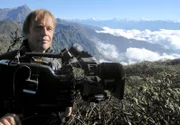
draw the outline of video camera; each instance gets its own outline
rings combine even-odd
[[[42,63],[36,62],[31,63],[18,61],[22,58],[21,56],[12,60],[0,60],[0,77],[1,81],[0,94],[1,99],[4,101],[4,108],[10,109],[14,112],[26,113],[27,112],[39,113],[60,111],[64,111],[66,107],[73,106],[74,96],[75,92],[79,91],[81,95],[83,100],[90,102],[98,102],[107,99],[107,90],[114,96],[119,99],[123,99],[124,90],[125,82],[125,73],[123,67],[120,63],[100,63],[90,54],[82,49],[82,47],[78,44],[73,44],[69,49],[65,48],[58,54],[52,54],[32,52],[28,52],[23,55],[29,58],[33,57],[53,58],[61,59],[62,63],[62,67],[55,71],[48,65]],[[77,68],[83,71],[83,77],[79,79],[75,77],[75,73],[73,71],[74,68]]]

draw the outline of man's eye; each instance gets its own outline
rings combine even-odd
[[[53,28],[47,28],[48,31],[53,31]]]

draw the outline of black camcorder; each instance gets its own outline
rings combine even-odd
[[[31,63],[19,61],[21,56],[12,60],[0,60],[0,81],[1,79],[0,95],[1,103],[3,100],[3,107],[11,112],[15,112],[26,114],[27,112],[38,113],[42,113],[60,111],[64,111],[66,107],[69,107],[73,105],[74,97],[76,92],[80,92],[83,100],[90,102],[98,102],[107,99],[107,92],[109,92],[115,97],[119,99],[123,99],[125,83],[125,72],[122,65],[119,63],[109,62],[99,63],[92,55],[85,51],[83,51],[82,47],[78,44],[73,44],[69,49],[65,48],[58,54],[53,54],[32,52],[28,52],[23,55],[29,58],[34,57],[49,58],[53,59],[56,58],[61,60],[62,64],[61,68],[57,70],[53,70],[52,67],[47,64],[41,62],[35,62]],[[74,68],[77,68],[83,71],[83,77],[79,79],[75,77],[75,73],[73,71]]]

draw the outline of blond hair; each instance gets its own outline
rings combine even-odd
[[[50,11],[43,9],[37,9],[33,11],[26,17],[26,18],[23,25],[23,34],[25,35],[29,33],[29,31],[32,21],[39,21],[44,20],[50,17],[51,17],[53,21],[54,27],[55,29],[56,21],[56,20],[52,13]]]

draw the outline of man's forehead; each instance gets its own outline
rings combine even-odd
[[[42,18],[44,19],[34,20],[33,19],[33,23],[36,25],[46,25],[54,27],[54,22],[53,24],[52,18]]]

